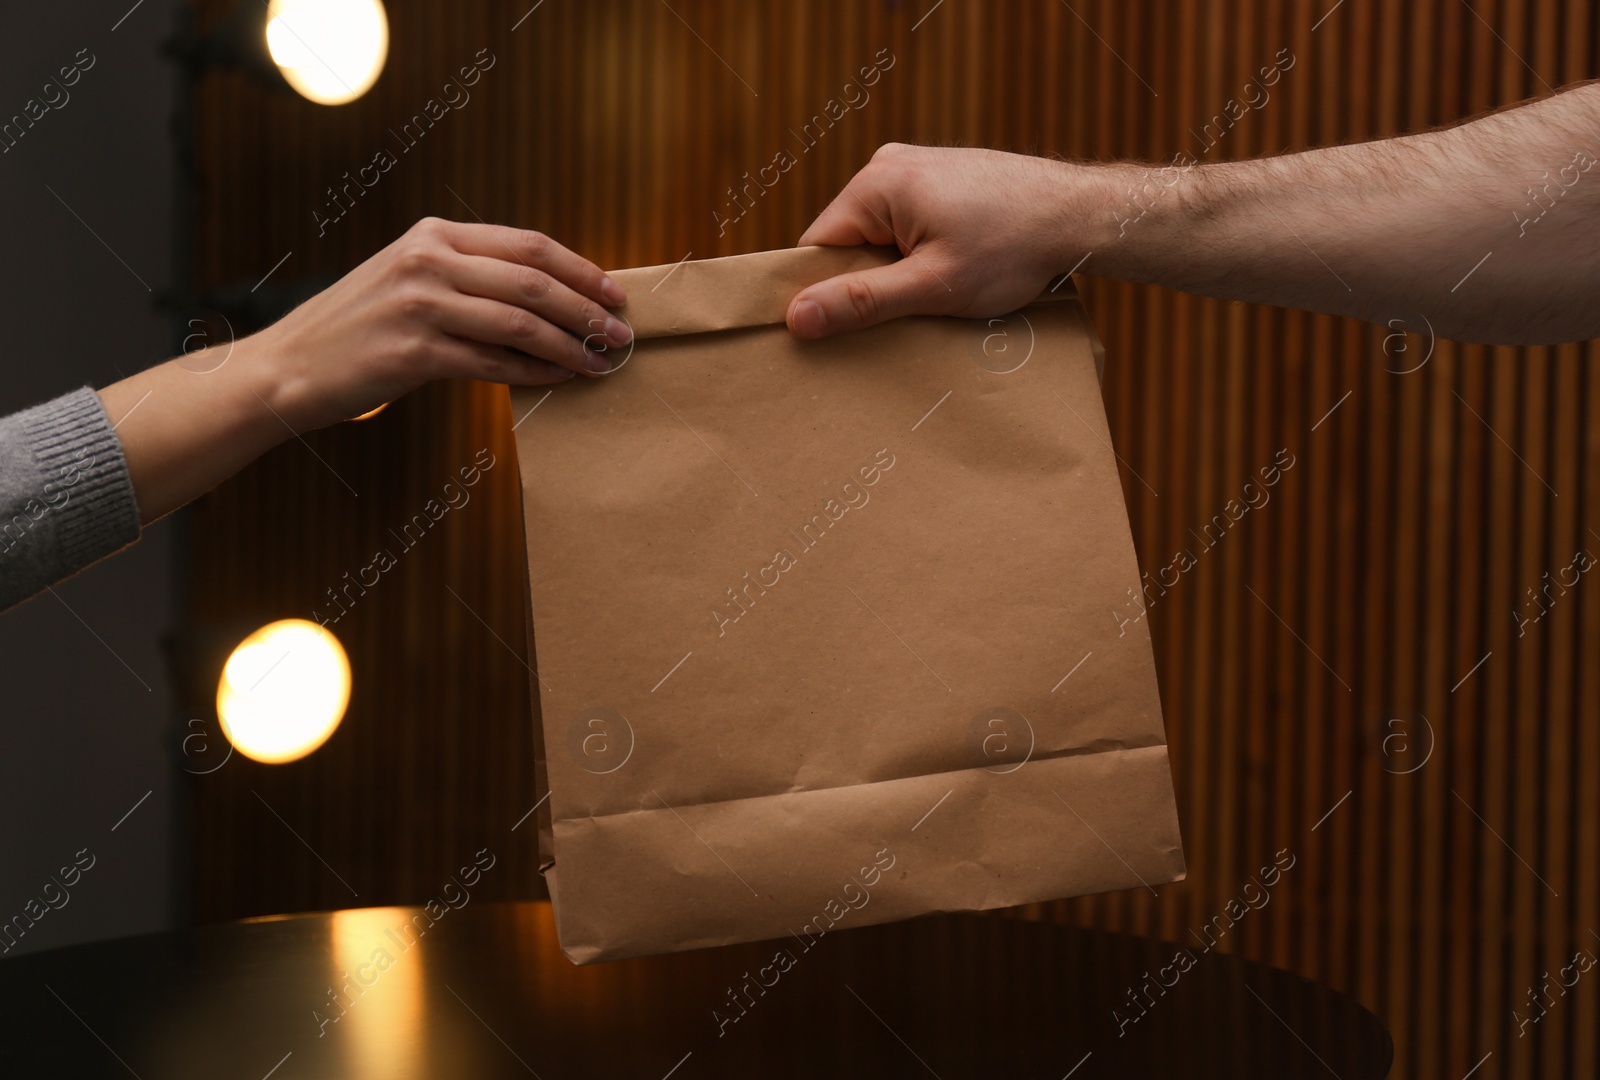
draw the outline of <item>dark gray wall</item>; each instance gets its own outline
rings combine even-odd
[[[153,304],[170,279],[172,70],[158,57],[158,45],[172,31],[176,0],[72,0],[0,7],[0,121],[15,114],[84,49],[96,59],[61,103],[0,157],[0,411],[9,412],[81,385],[101,386],[165,358],[171,330]],[[174,814],[179,775],[173,764],[180,732],[158,639],[173,622],[178,582],[174,560],[178,526],[169,520],[148,530],[136,546],[0,617],[0,923],[13,919],[82,848],[95,860],[61,909],[50,911],[9,955],[96,938],[161,929],[173,921]]]

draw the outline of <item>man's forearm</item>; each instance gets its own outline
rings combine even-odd
[[[1111,166],[1098,199],[1106,208],[1107,223],[1083,272],[1135,280],[1213,296],[1345,315],[1421,331],[1423,318],[1440,338],[1514,344],[1542,344],[1600,337],[1600,159],[1600,86],[1588,85],[1442,131],[1258,160],[1156,170]]]

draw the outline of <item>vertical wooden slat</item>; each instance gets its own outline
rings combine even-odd
[[[1573,647],[1582,661],[1578,666],[1574,732],[1575,769],[1578,780],[1571,858],[1575,866],[1574,918],[1569,925],[1579,927],[1590,913],[1600,910],[1600,862],[1587,855],[1600,849],[1600,785],[1593,781],[1600,773],[1600,725],[1591,721],[1600,711],[1600,665],[1592,661],[1600,647],[1600,590],[1589,588],[1574,597],[1577,614]],[[1600,383],[1591,351],[1585,350],[1579,394],[1585,420],[1579,440],[1582,477],[1575,485],[1582,502],[1580,549],[1600,560],[1600,528],[1593,524],[1600,501],[1600,426],[1592,422],[1600,403]],[[1573,1026],[1578,1039],[1571,1056],[1573,1076],[1594,1075],[1600,1068],[1600,1025],[1579,1022]],[[1591,943],[1575,932],[1576,946],[1592,951],[1600,942]],[[1591,939],[1596,928],[1589,928]]]

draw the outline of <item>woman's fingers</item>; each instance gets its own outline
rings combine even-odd
[[[413,337],[423,377],[464,377],[527,385],[553,382],[574,373],[595,377],[611,370],[601,352],[632,341],[630,328],[602,305],[623,305],[627,295],[596,266],[540,233],[500,226],[461,223],[432,218],[419,222],[390,250],[388,282],[407,335]]]
[[[466,294],[524,308],[576,335],[592,347],[598,344],[624,346],[633,337],[626,324],[597,303],[575,291],[551,274],[539,269],[494,258],[459,254],[445,263],[445,272],[458,290]]]
[[[609,371],[609,364],[602,356],[585,347],[582,341],[523,307],[475,296],[452,293],[441,301],[436,326],[446,334],[484,344],[501,346],[552,362],[577,373],[598,376]]]
[[[574,377],[573,372],[567,368],[505,348],[462,339],[452,339],[445,347],[440,359],[450,377],[479,380],[514,385],[538,386],[563,382]]]
[[[504,226],[441,221],[438,226],[447,242],[459,253],[496,259],[543,272],[598,303],[614,307],[627,303],[625,291],[602,272],[598,266],[576,254],[542,233]]]

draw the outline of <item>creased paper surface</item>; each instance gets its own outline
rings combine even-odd
[[[798,342],[781,324],[790,298],[808,283],[896,257],[879,250],[807,248],[617,272],[637,343],[611,354],[621,367],[605,378],[512,393],[526,530],[537,739],[540,848],[564,950],[578,963],[856,926],[942,911],[985,909],[1181,879],[1184,869],[1156,681],[1129,527],[1098,384],[1098,344],[1070,287],[1001,320],[912,318],[826,342]]]

